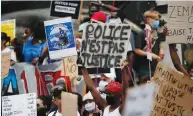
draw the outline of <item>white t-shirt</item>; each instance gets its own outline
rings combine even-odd
[[[111,105],[107,106],[104,110],[103,116],[121,116],[120,112],[119,111],[119,107],[112,112],[109,112],[110,106]]]
[[[0,52],[2,53],[6,53],[11,52],[11,60],[14,60],[12,61],[17,62],[15,52],[9,48],[7,46],[5,49]],[[10,68],[11,69],[12,69],[11,65]]]
[[[58,112],[58,109],[57,112],[55,115],[56,116],[62,116],[62,114]],[[52,115],[56,112],[54,111],[52,112],[47,116],[54,116]],[[79,112],[77,110],[77,116],[80,116]]]

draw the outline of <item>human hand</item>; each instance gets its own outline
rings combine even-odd
[[[153,53],[152,54],[151,52],[152,56],[153,59],[159,61],[157,62],[161,61],[161,60],[160,56],[157,55]]]
[[[165,55],[164,52],[163,48],[162,50],[161,48],[159,52],[159,57],[163,60]]]
[[[35,58],[34,58],[31,63],[34,65],[39,61],[39,57]]]
[[[123,69],[129,65],[127,64],[129,64],[127,60],[125,60],[120,63],[121,69]]]

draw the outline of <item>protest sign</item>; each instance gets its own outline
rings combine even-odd
[[[78,106],[77,107],[78,100],[76,99],[78,99],[77,95],[71,94],[72,93],[62,92],[61,97],[62,101],[61,99],[62,103],[62,112],[63,116],[77,116]]]
[[[44,21],[46,35],[47,41],[48,39],[48,44],[49,54],[51,59],[61,59],[62,57],[66,57],[70,56],[77,55],[75,41],[71,19],[70,17],[65,17],[67,18],[53,19],[55,20]]]
[[[9,71],[10,67],[10,66],[11,52],[7,52],[9,53],[2,53],[1,56],[2,60],[1,58],[1,78],[6,78],[4,77],[8,76]]]
[[[150,83],[148,84],[139,86],[128,90],[127,95],[125,103],[126,101],[126,103],[124,111],[124,116],[150,116],[150,115],[152,108],[153,95],[155,87],[155,83]],[[131,105],[132,103],[132,107]]]
[[[182,74],[167,67],[160,63],[157,66],[153,80],[154,80],[157,85],[155,90],[154,97],[153,109],[151,113],[151,116],[163,116],[167,115],[172,116],[192,116],[193,100],[192,101],[193,95],[193,82],[190,77],[187,77]]]
[[[51,16],[64,17],[71,16],[73,20],[74,19],[78,19],[79,13],[80,11],[81,1],[52,1],[51,6],[51,10],[50,14]]]
[[[1,24],[1,32],[5,32],[7,35],[8,36],[9,36],[11,40],[15,38],[15,33],[16,23],[15,19],[13,19],[11,20],[2,21]]]
[[[117,25],[113,24],[103,24],[91,23],[86,26],[83,32],[83,37],[81,52],[81,56],[83,61],[83,65],[84,65],[88,68],[96,67],[107,68],[115,68],[113,67],[119,68],[120,66],[120,61],[124,58],[126,57],[127,51],[131,50],[128,47],[130,43],[129,39],[130,37],[131,28],[130,25],[126,24],[121,24]]]
[[[168,22],[167,20],[168,28],[168,35],[166,39],[168,43],[193,43],[193,9],[193,2],[191,1],[168,1]]]
[[[25,94],[9,96],[3,96],[2,99],[2,116],[37,116],[37,109],[36,105],[37,107],[36,100],[36,94],[34,93],[28,93],[30,94]]]

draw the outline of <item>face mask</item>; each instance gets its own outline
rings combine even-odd
[[[103,99],[106,100],[106,95],[107,94],[104,93],[100,94]]]
[[[85,104],[85,107],[86,111],[90,112],[94,110],[95,108],[95,102],[93,102]]]
[[[105,86],[108,85],[108,82],[101,80],[99,83],[99,90],[101,91],[105,91]]]
[[[106,96],[106,98],[108,105],[114,105],[116,103],[116,99],[114,95],[113,97],[111,96]]]
[[[158,20],[156,20],[152,26],[153,29],[158,29],[159,27],[160,21]]]

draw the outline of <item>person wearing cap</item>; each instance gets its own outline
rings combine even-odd
[[[113,82],[113,81],[108,84],[105,88],[105,92],[107,96],[106,95],[106,100],[102,98],[99,92],[95,86],[94,82],[92,81],[88,73],[86,68],[83,66],[82,65],[81,69],[85,82],[89,89],[93,97],[95,102],[99,108],[103,110],[103,116],[121,116],[123,110],[125,97],[126,95],[126,89],[127,89],[129,85],[128,83],[128,79],[129,77],[124,76],[126,72],[125,69],[127,68],[125,68],[127,64],[123,67],[122,72],[123,77],[122,81],[123,85],[121,86],[122,85],[118,82]],[[77,62],[80,66],[82,63],[81,58],[78,58]]]
[[[85,109],[83,113],[83,116],[100,116],[99,110],[97,106],[94,101],[92,94],[89,92],[88,93],[84,95],[83,100],[84,109]]]
[[[66,87],[64,82],[63,84],[61,84],[57,85],[53,88],[51,93],[55,104],[58,106],[58,110],[52,112],[47,116],[62,116],[62,112],[61,114],[62,110],[61,101],[61,94],[62,92],[66,92]],[[77,116],[80,116],[79,112],[77,110]],[[66,105],[68,105],[67,103]]]
[[[9,40],[10,39],[7,35],[6,33],[2,32],[1,33],[1,53],[7,53],[11,52],[10,65],[9,73],[7,77],[4,78],[3,83],[2,92],[2,96],[7,95],[8,93],[9,84],[11,83],[12,85],[13,94],[19,94],[17,82],[15,71],[12,66],[17,62],[16,57],[16,56],[13,50],[11,50],[8,46],[7,48],[6,44]]]

